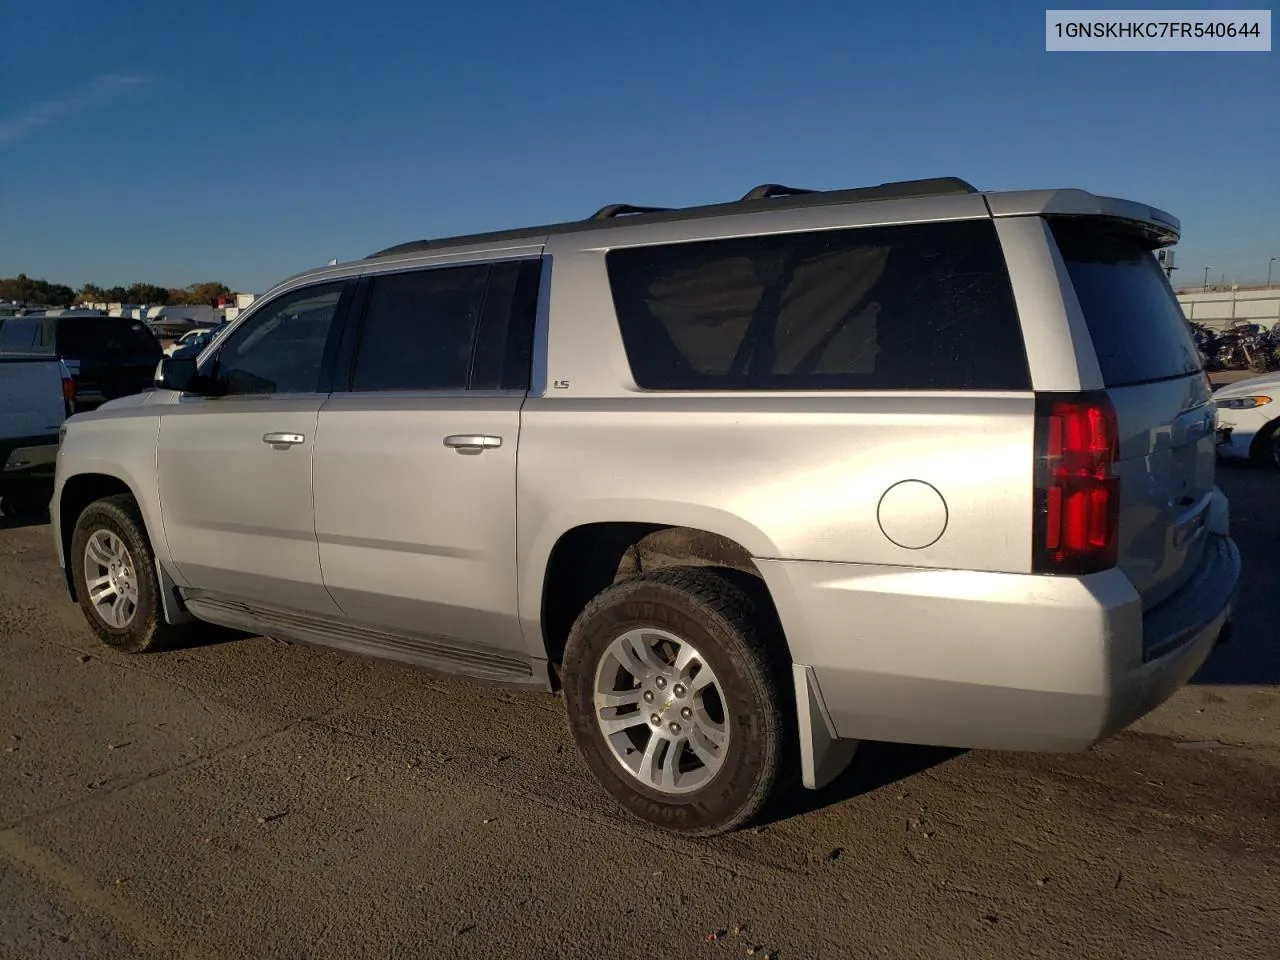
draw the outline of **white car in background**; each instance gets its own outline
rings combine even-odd
[[[1230,459],[1248,459],[1263,465],[1280,468],[1280,373],[1273,372],[1233,383],[1222,387],[1213,394],[1217,414],[1218,454]]]
[[[207,341],[214,328],[208,327],[198,327],[192,329],[185,333],[178,339],[164,348],[164,352],[166,356],[172,356],[180,349],[185,346],[192,344],[198,339],[203,338]]]

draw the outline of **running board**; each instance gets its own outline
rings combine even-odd
[[[484,681],[538,689],[546,689],[546,678],[540,677],[529,660],[441,636],[408,634],[370,626],[326,619],[285,609],[194,593],[185,597],[186,608],[196,617],[229,628],[401,662],[434,671],[467,676]]]

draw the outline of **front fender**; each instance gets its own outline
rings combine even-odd
[[[172,578],[173,574],[158,496],[156,457],[160,421],[156,411],[138,407],[103,416],[96,412],[69,420],[57,455],[51,513],[54,540],[60,566],[67,571],[66,548],[75,519],[64,509],[68,491],[89,491],[85,495],[93,495],[95,477],[100,488],[123,484],[138,504],[153,552]]]

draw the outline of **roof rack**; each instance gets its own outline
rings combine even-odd
[[[614,219],[621,216],[662,212],[668,212],[673,208],[649,206],[639,206],[621,203],[607,205],[594,213],[589,219],[596,220]]]
[[[805,188],[794,188],[772,183],[766,183],[754,187],[741,198],[742,202],[749,201],[775,198],[773,197],[803,195],[818,192],[814,190]]]
[[[618,221],[650,223],[669,222],[762,211],[918,197],[979,193],[976,187],[958,177],[940,177],[887,183],[867,187],[832,190],[813,190],[768,183],[753,188],[739,200],[684,208],[650,207],[619,203],[603,207],[586,220],[432,240],[422,240],[399,244],[370,255],[367,259],[473,244],[508,242],[523,240],[535,241],[550,235],[608,228]]]
[[[430,240],[424,239],[415,241],[404,242],[379,251],[364,258],[365,259],[373,259],[393,254],[404,254],[418,252],[432,248],[433,244]]]

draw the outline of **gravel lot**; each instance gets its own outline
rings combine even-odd
[[[0,520],[0,957],[453,957],[710,958],[959,957],[1235,958],[1280,956],[1280,514],[1280,476],[1242,467],[1220,471],[1247,570],[1236,636],[1169,705],[1087,754],[1060,756],[965,753],[867,744],[843,781],[755,830],[703,843],[664,836],[623,818],[590,780],[568,737],[558,699],[425,676],[400,667],[258,638],[138,657],[122,656],[96,643],[63,592],[46,525]]]

